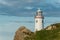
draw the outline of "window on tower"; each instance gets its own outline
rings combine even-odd
[[[38,21],[39,20],[36,20],[36,24]]]

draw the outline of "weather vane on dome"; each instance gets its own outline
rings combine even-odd
[[[38,8],[37,12],[42,11],[40,10],[42,9]]]

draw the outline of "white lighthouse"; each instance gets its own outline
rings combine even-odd
[[[35,20],[35,31],[39,31],[43,29],[44,27],[44,21],[43,23],[44,18],[41,10],[39,8],[36,13]]]

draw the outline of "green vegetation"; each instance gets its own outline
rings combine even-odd
[[[60,40],[60,29],[55,29],[57,30],[44,30],[37,32],[36,33],[36,40]]]
[[[57,26],[57,28],[53,30],[43,30],[36,32],[36,40],[60,40],[60,23],[56,23],[58,24],[51,24]]]
[[[25,36],[24,40],[35,40],[36,39],[34,34],[31,35],[26,37]]]

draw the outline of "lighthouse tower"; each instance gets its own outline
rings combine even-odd
[[[43,29],[44,27],[44,23],[43,22],[44,18],[41,10],[39,8],[36,13],[35,20],[35,31],[39,31]]]

